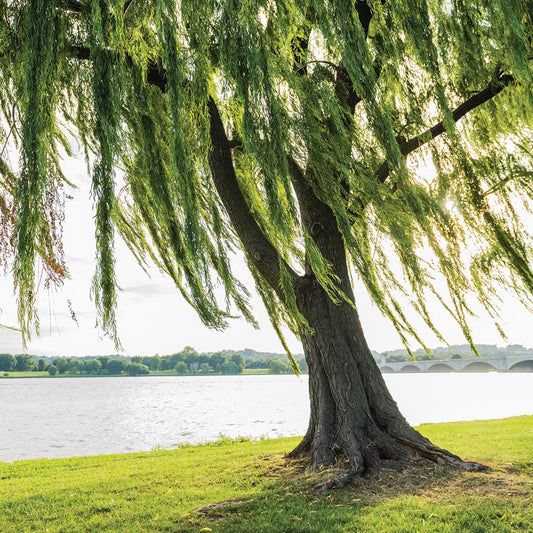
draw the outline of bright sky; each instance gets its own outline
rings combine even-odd
[[[156,269],[152,269],[149,277],[137,264],[124,244],[117,241],[117,269],[120,288],[118,311],[119,335],[126,355],[174,354],[188,344],[200,351],[249,348],[261,351],[284,352],[274,332],[258,297],[253,298],[254,308],[261,327],[257,331],[241,319],[233,320],[227,330],[220,332],[207,329],[183,300],[171,281]],[[0,352],[17,353],[25,352],[40,355],[95,355],[117,353],[112,342],[95,329],[96,317],[94,304],[90,299],[90,289],[94,268],[95,249],[92,204],[89,195],[90,181],[82,158],[68,161],[64,168],[69,179],[78,185],[79,189],[68,192],[74,199],[68,200],[64,233],[65,254],[70,276],[61,289],[49,292],[41,290],[40,301],[41,336],[31,341],[26,349],[22,347],[19,333],[0,327]],[[398,337],[392,327],[370,302],[364,290],[356,287],[356,297],[361,318],[370,348],[380,351],[402,347]],[[507,325],[509,342],[532,346],[533,317],[510,300],[503,309],[503,323]],[[0,306],[0,324],[16,326],[16,304],[10,275],[0,278],[1,301]],[[477,343],[505,345],[489,320],[473,323],[474,338]],[[446,316],[436,318],[436,324],[444,329],[451,344],[461,344],[465,341]],[[253,283],[243,264],[234,267],[241,279],[253,290]],[[294,353],[302,353],[301,344],[292,337],[288,337],[289,344]],[[71,302],[77,318],[78,324],[71,319],[67,299]],[[442,343],[427,337],[428,344],[433,347]]]

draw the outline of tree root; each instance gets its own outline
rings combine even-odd
[[[473,472],[481,472],[488,471],[489,467],[481,463],[465,461],[461,459],[457,461],[452,461],[443,463],[455,468],[466,471]]]
[[[384,461],[382,466],[386,469],[402,470],[421,461],[424,463],[430,463],[437,467],[437,465],[459,470],[470,472],[486,472],[490,468],[480,463],[460,460],[440,461],[430,461],[419,456],[418,462],[414,457],[411,461],[392,461],[396,466],[392,466],[390,461]],[[316,491],[341,489],[353,483],[362,476],[361,470],[357,471],[356,469],[350,468],[349,470],[333,476],[325,481],[317,483],[311,487]],[[372,470],[382,468],[379,464],[372,468]],[[367,473],[370,469],[365,471]]]
[[[419,456],[436,464],[450,466],[461,470],[473,472],[480,472],[488,470],[488,466],[476,462],[463,460],[458,456],[440,447],[436,446],[416,432],[416,442],[410,439],[396,437],[399,442],[406,448],[413,452],[415,456]]]
[[[348,466],[347,470],[336,475],[330,479],[316,484],[311,488],[315,490],[332,490],[345,487],[368,471],[380,468],[391,461],[398,464],[403,468],[410,463],[421,461],[468,472],[483,472],[490,469],[486,465],[472,461],[466,461],[446,450],[438,447],[416,432],[408,437],[394,436],[395,442],[405,450],[407,459],[379,454],[375,456],[375,448],[371,456],[363,455],[357,447],[351,449],[351,453],[346,453],[346,449],[338,455],[343,456]],[[287,456],[294,457],[297,453],[300,457],[306,455],[315,455],[309,453],[309,441],[306,440],[305,445],[294,450]],[[331,464],[321,464],[311,459],[310,469],[314,470]]]
[[[342,488],[351,483],[357,475],[355,471],[351,470],[338,475],[329,480],[314,485],[312,490],[329,490]]]

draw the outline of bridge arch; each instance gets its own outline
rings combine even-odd
[[[394,369],[389,366],[382,366],[380,369],[382,373],[393,373],[394,371]]]
[[[451,366],[445,363],[435,363],[427,369],[427,372],[434,373],[444,373],[453,372],[454,370]]]
[[[512,372],[533,372],[533,360],[525,360],[514,364],[514,365],[510,366],[509,371]]]
[[[486,372],[492,370],[497,370],[494,366],[488,363],[480,361],[475,361],[465,366],[462,371],[465,372]]]
[[[419,372],[421,371],[419,367],[418,367],[413,364],[409,364],[404,366],[400,369],[400,372],[405,372],[410,373]]]

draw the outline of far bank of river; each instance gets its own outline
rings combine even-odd
[[[293,374],[271,374],[268,369],[245,369],[242,373],[234,374],[226,374],[204,373],[200,372],[183,374],[179,374],[174,371],[150,371],[147,375],[134,376],[130,376],[124,373],[118,374],[74,374],[68,373],[51,375],[46,371],[37,371],[23,372],[13,371],[0,373],[0,380],[4,379],[47,378],[53,379],[78,378],[113,378],[136,377],[197,377],[201,378],[231,376],[267,376],[291,375]],[[417,370],[420,374],[433,373],[451,373],[451,370],[443,370],[429,372],[425,370]],[[402,371],[395,371],[396,374],[412,374],[413,370],[409,369]],[[496,372],[493,369],[489,370],[484,370],[468,373],[483,373]],[[511,371],[511,373],[529,373],[533,375],[533,371],[529,370],[522,371]],[[401,363],[408,367],[410,363]],[[383,373],[390,374],[386,369]],[[301,373],[305,376],[308,373]]]
[[[270,374],[268,369],[246,369],[241,373],[234,374],[210,373],[206,373],[198,372],[194,373],[180,374],[173,370],[163,371],[151,371],[147,374],[136,376],[130,376],[125,373],[117,374],[80,374],[82,373],[73,374],[68,372],[63,374],[57,373],[53,375],[46,371],[31,371],[25,372],[13,371],[0,373],[0,379],[40,378],[57,378],[61,379],[68,378],[103,378],[116,377],[118,378],[125,377],[213,377],[228,375],[241,376],[264,375],[282,375],[280,374]]]
[[[303,435],[309,415],[307,376],[277,375],[236,376],[204,376],[200,380],[193,376],[165,376],[123,377],[119,379],[96,379],[84,377],[53,379],[8,379],[0,381],[0,404],[2,408],[2,430],[0,434],[0,462],[29,458],[75,456],[150,450],[157,447],[170,448],[186,443],[196,443],[215,440],[221,436],[258,438]],[[491,372],[480,374],[387,374],[385,378],[393,396],[410,423],[436,422],[496,418],[533,413],[533,373],[501,373]]]

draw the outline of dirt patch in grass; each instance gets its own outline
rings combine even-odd
[[[487,497],[492,496],[506,499],[511,498],[527,498],[533,496],[533,483],[530,478],[506,472],[505,470],[496,464],[491,472],[484,474],[480,474],[460,475],[449,484],[448,491],[455,494],[460,493],[469,494],[481,497]]]
[[[402,495],[412,495],[434,500],[446,500],[450,498],[457,498],[457,494],[470,495],[478,497],[525,498],[533,496],[533,480],[526,474],[531,465],[524,466],[489,464],[488,471],[481,473],[467,472],[422,461],[401,462],[385,461],[381,467],[370,471],[363,476],[356,478],[340,492],[356,493],[361,500],[367,503],[374,503],[395,498]],[[270,461],[271,465],[267,475],[274,477],[296,486],[303,494],[315,491],[313,487],[339,475],[346,470],[346,464],[341,462],[333,467],[317,471],[309,471],[307,459],[286,460],[282,458],[273,461],[272,457],[264,456],[261,461]]]
[[[246,500],[231,499],[233,500],[227,500],[219,502],[212,503],[200,508],[195,511],[201,513],[207,513],[224,508],[224,507],[240,505],[244,504],[248,501]]]

